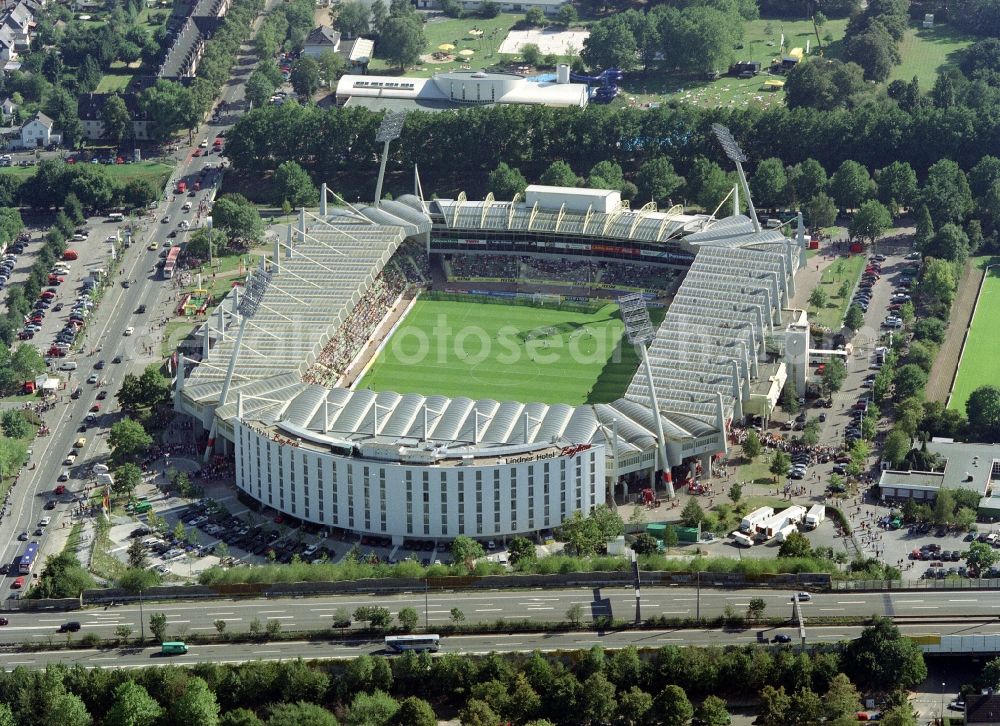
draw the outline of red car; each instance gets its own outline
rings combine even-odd
[[[99,412],[101,408],[100,404],[96,403],[90,407],[90,412]]]
[[[55,487],[53,491],[55,495],[60,495],[64,494],[66,490],[65,486],[60,484]]]

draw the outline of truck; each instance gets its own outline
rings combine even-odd
[[[768,506],[764,506],[755,510],[744,517],[740,525],[740,531],[752,533],[765,521],[774,515],[774,509]]]
[[[739,531],[734,531],[731,535],[735,543],[740,546],[747,547],[752,547],[754,543],[753,538]]]
[[[785,528],[788,524],[797,524],[802,521],[806,513],[806,509],[799,505],[793,505],[775,514],[763,522],[758,527],[759,538],[765,541],[769,540],[775,537],[781,529]]]
[[[805,517],[805,527],[810,530],[815,529],[825,520],[825,505],[817,504],[810,508]]]
[[[798,531],[796,525],[790,523],[781,528],[777,533],[776,539],[779,543],[786,541],[790,534]]]

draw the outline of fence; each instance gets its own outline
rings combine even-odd
[[[832,581],[832,591],[897,591],[920,590],[930,591],[969,590],[993,590],[1000,589],[1000,579],[975,579],[954,577],[938,580],[855,580]]]

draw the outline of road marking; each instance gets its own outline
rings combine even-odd
[[[31,664],[37,662],[34,660],[29,660],[27,661],[8,661],[9,666],[10,665]]]
[[[897,604],[909,604],[920,603],[924,602],[923,598],[918,600],[907,600],[903,601],[903,600],[896,601]]]
[[[820,608],[820,611],[843,611],[846,609],[844,608]]]
[[[914,609],[939,609],[938,606],[914,606],[913,610]]]
[[[698,599],[696,598],[673,598],[673,601],[678,602],[691,601],[695,601]]]
[[[837,601],[837,604],[865,604],[865,601]]]
[[[277,650],[260,650],[258,651],[252,651],[256,654],[269,654],[280,653],[283,651]]]
[[[206,613],[207,616],[217,616],[232,615],[235,613],[229,612],[216,612],[214,613]]]
[[[683,639],[681,638],[659,638],[658,640],[663,642],[674,641],[683,641]]]
[[[950,599],[947,601],[951,602],[955,602],[964,603],[970,602],[974,603],[978,601],[975,599]]]
[[[477,609],[473,612],[499,612],[503,609],[499,608],[487,608],[483,609]]]
[[[274,615],[267,617],[268,620],[275,619],[291,619],[295,616],[272,616]],[[176,621],[179,622],[188,622],[186,621]]]
[[[192,621],[188,620],[167,620],[168,624],[182,624],[189,623]],[[171,616],[167,616],[168,618]]]
[[[203,630],[208,631],[215,630],[214,626],[212,627],[202,626],[198,626],[196,627],[192,627],[191,630]]]
[[[267,611],[258,611],[259,614],[280,613],[278,614],[286,612],[286,610],[269,610]]]
[[[554,607],[532,606],[525,608],[530,611],[550,610],[554,610]]]
[[[662,614],[666,615],[677,614],[687,614],[691,611],[689,610],[686,610],[682,611],[665,611],[660,614]],[[646,605],[646,607],[651,607],[648,605]]]

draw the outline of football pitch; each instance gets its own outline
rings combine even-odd
[[[418,300],[405,319],[401,322],[357,387],[408,393],[530,402],[578,404],[610,402],[623,395],[639,361],[633,348],[623,337],[624,327],[615,304],[606,304],[586,313],[545,307],[433,300]]]
[[[949,402],[949,408],[964,411],[966,402],[970,394],[978,387],[996,382],[996,363],[1000,356],[1000,338],[997,334],[1000,324],[1000,270],[992,269],[987,271],[972,324],[964,348],[953,392]]]

